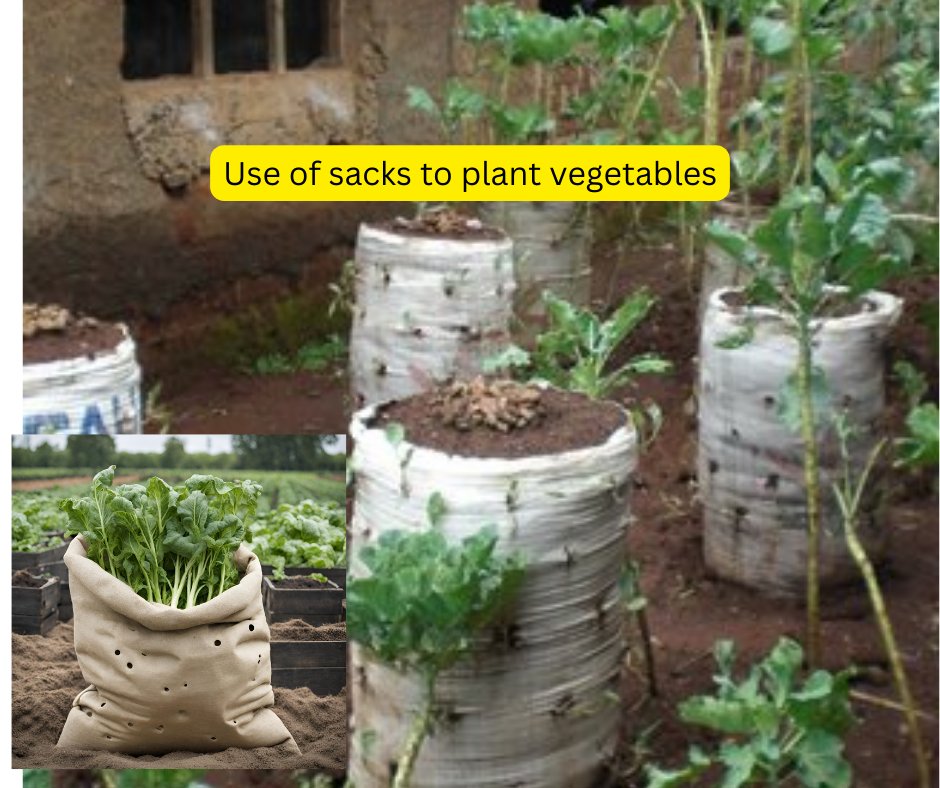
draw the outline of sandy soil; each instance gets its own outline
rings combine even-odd
[[[172,753],[162,756],[131,756],[93,751],[57,752],[55,746],[74,698],[86,686],[73,648],[73,626],[70,622],[56,626],[46,637],[12,635],[12,718],[13,768],[106,769],[141,768],[190,768],[343,770],[346,758],[346,692],[332,697],[317,697],[307,688],[292,690],[275,688],[275,711],[293,736],[302,753],[299,757],[291,754],[287,746],[246,750],[232,748],[217,754]]]

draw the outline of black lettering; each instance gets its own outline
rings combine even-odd
[[[620,177],[620,173],[619,169],[610,166],[605,173],[605,179],[608,185],[613,186],[619,185]]]
[[[301,167],[296,167],[292,169],[290,176],[292,184],[297,186],[305,184],[306,180],[306,169]],[[301,175],[301,179],[299,182],[295,179],[295,175],[298,171]]]
[[[343,184],[342,171],[342,167],[332,167],[330,170],[331,177],[330,182],[331,185],[338,186]]]
[[[410,172],[408,167],[399,167],[398,170],[400,180],[398,185],[406,186],[410,184]]]
[[[672,173],[667,167],[661,167],[657,159],[656,164],[656,186],[665,186],[670,184],[672,180]],[[664,182],[660,180],[660,173],[665,171],[667,179]]]
[[[687,185],[698,185],[699,181],[699,173],[697,168],[691,167],[686,169],[685,174],[685,181]]]
[[[379,185],[378,176],[378,172],[379,172],[377,167],[370,167],[365,169],[363,176],[366,184],[371,186],[375,186]],[[368,175],[370,171],[374,171],[376,174],[376,180],[373,182],[368,179]]]
[[[703,185],[715,185],[716,179],[714,173],[714,168],[710,167],[706,167],[703,171],[703,175],[705,179],[703,182]]]
[[[235,182],[231,179],[229,169],[230,162],[226,161],[226,180],[229,185],[236,186],[241,185],[244,178],[244,163],[242,162],[239,163],[239,168],[240,172],[239,176],[239,180]]]
[[[565,175],[567,171],[567,168],[562,168],[560,176],[555,172],[555,168],[551,167],[552,176],[555,181],[556,185],[560,186],[564,179]]]
[[[265,183],[270,186],[278,185],[279,175],[278,168],[270,167],[265,170]]]

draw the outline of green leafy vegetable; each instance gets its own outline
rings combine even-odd
[[[680,704],[679,713],[684,721],[707,728],[725,736],[715,752],[709,753],[694,747],[690,749],[687,763],[679,769],[668,770],[653,766],[647,768],[647,788],[677,788],[694,783],[708,770],[717,767],[724,770],[723,787],[801,785],[807,788],[850,788],[851,771],[843,753],[843,738],[854,722],[849,703],[849,670],[833,675],[823,670],[815,671],[801,684],[799,680],[803,656],[802,648],[794,641],[783,637],[768,656],[750,670],[740,683],[734,679],[734,645],[729,641],[719,641],[714,648],[718,674],[713,678],[718,689],[714,695],[694,697]]]
[[[435,714],[435,685],[438,674],[471,652],[476,634],[505,608],[522,580],[523,564],[519,558],[496,556],[496,530],[487,528],[457,544],[450,544],[440,531],[410,532],[393,531],[382,534],[377,543],[363,548],[360,557],[370,576],[349,578],[347,590],[349,636],[382,661],[399,670],[418,672],[424,686],[423,707],[414,722],[397,769],[394,788],[407,786],[418,753]]]
[[[179,488],[173,488],[160,478],[151,478],[147,485],[127,484],[112,488],[115,465],[94,475],[90,497],[63,500],[59,507],[69,515],[68,533],[81,533],[89,544],[88,557],[151,602],[186,609],[213,599],[236,584],[238,573],[230,555],[241,543],[244,536],[243,516],[254,512],[262,487],[248,480],[228,483],[217,477],[194,475]]]
[[[254,518],[248,528],[245,544],[262,562],[274,566],[274,579],[285,578],[284,567],[304,567],[329,568],[346,566],[346,515],[345,508],[335,503],[322,503],[311,500],[305,500],[296,505],[283,504],[277,510]]]

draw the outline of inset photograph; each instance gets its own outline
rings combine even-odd
[[[345,435],[235,435],[131,436],[13,436],[12,565],[12,732],[14,768],[57,769],[176,766],[248,770],[270,766],[341,777],[346,761],[346,578]]]

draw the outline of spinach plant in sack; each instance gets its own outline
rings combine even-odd
[[[213,752],[233,747],[250,748],[289,744],[292,753],[300,754],[290,733],[272,710],[274,702],[269,654],[269,631],[263,611],[261,590],[262,572],[258,558],[242,545],[244,513],[253,512],[262,487],[247,480],[228,483],[213,476],[193,476],[176,490],[157,477],[145,486],[135,484],[113,487],[113,466],[95,475],[89,498],[64,500],[60,507],[70,515],[69,530],[78,534],[64,557],[70,573],[75,625],[75,650],[88,687],[75,698],[57,747],[68,749],[95,749],[133,754],[162,754],[178,750]]]

